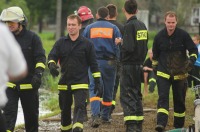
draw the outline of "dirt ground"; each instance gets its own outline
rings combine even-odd
[[[123,111],[119,102],[119,100],[117,100],[116,110],[115,108],[114,113],[112,116],[112,120],[111,124],[103,124],[98,127],[99,128],[94,128],[90,127],[89,121],[84,123],[84,132],[125,132],[125,128],[123,120]],[[143,132],[155,132],[154,127],[155,129],[156,123],[156,105],[155,103],[151,103],[147,101],[144,101],[143,105],[144,107],[144,117],[143,128]],[[42,132],[55,132],[60,131],[60,115],[58,115],[56,116],[41,120],[39,123],[40,124],[39,131]],[[174,129],[173,128],[173,110],[174,109],[170,108],[169,118],[167,128],[166,126],[166,130]],[[186,115],[185,127],[187,127],[193,123],[193,113],[189,112],[186,111],[187,114]],[[186,107],[189,107],[186,109],[190,109],[190,111],[194,111],[193,110],[193,102],[186,102]],[[88,116],[90,120],[90,106],[88,106]],[[25,130],[23,129],[19,129],[15,131],[17,132],[21,132]],[[146,100],[148,100],[147,97]]]

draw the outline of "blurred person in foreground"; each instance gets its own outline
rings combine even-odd
[[[142,66],[146,57],[148,49],[147,45],[148,39],[148,32],[146,27],[144,23],[137,19],[136,15],[138,11],[137,7],[137,3],[136,0],[126,0],[123,9],[123,11],[126,17],[127,21],[124,26],[123,42],[121,45],[121,57],[122,71],[120,77],[120,100],[124,113],[124,119],[126,127],[126,132],[141,132],[142,130],[142,124],[144,119],[142,102],[141,83],[141,79],[140,75],[142,74]]]
[[[165,28],[158,32],[154,39],[153,46],[153,59],[152,66],[157,77],[158,94],[159,96],[157,106],[157,125],[155,130],[159,132],[164,132],[166,126],[168,121],[169,109],[169,98],[170,88],[172,85],[172,89],[174,108],[174,125],[173,123],[174,128],[180,128],[184,127],[185,117],[186,112],[185,103],[185,99],[187,87],[187,82],[188,72],[192,69],[195,62],[197,58],[198,52],[196,47],[189,34],[185,31],[181,29],[176,26],[178,19],[176,13],[172,11],[168,11],[165,15]],[[189,53],[189,58],[187,55],[187,50]]]
[[[21,79],[25,77],[27,73],[27,67],[26,62],[19,46],[12,34],[11,34],[9,30],[4,24],[0,23],[0,30],[1,28],[0,37],[0,61],[1,65],[0,72],[0,112],[0,132],[6,132],[6,123],[5,118],[2,114],[2,109],[6,104],[8,100],[6,94],[6,84],[9,80],[12,81],[16,81]]]
[[[35,33],[26,29],[27,21],[27,20],[21,8],[17,6],[15,6],[4,9],[1,14],[1,21],[3,21],[7,25],[9,29],[13,34],[15,38],[19,44],[22,50],[24,56],[26,60],[28,68],[28,72],[27,77],[19,81],[11,81],[7,83],[7,88],[8,86],[6,93],[8,97],[8,102],[4,108],[4,114],[6,118],[7,131],[14,131],[15,126],[17,117],[18,109],[18,105],[19,99],[20,99],[24,115],[25,128],[28,132],[32,131],[37,132],[39,124],[38,125],[39,111],[39,94],[38,89],[40,88],[42,75],[45,68],[46,57],[45,56],[45,52],[43,48],[42,43],[38,35]]]
[[[117,21],[118,12],[117,9],[116,5],[112,4],[108,4],[106,7],[107,9],[108,7],[109,13],[108,21],[113,24],[117,26],[119,29],[122,36],[123,36],[123,25],[118,22]],[[120,73],[121,65],[119,60],[117,63],[116,77],[115,80],[113,95],[112,105],[110,113],[110,117],[114,110],[116,105],[116,100],[115,102],[117,92],[118,90],[119,85]],[[122,47],[120,46],[122,45],[118,44],[119,45],[119,49]],[[117,38],[120,39],[122,38]],[[120,42],[121,44],[121,41]]]
[[[96,57],[100,72],[101,72],[101,83],[103,87],[102,102],[99,97],[96,96],[96,93],[94,93],[94,89],[95,87],[94,82],[97,82],[96,81],[91,75],[93,74],[89,74],[90,82],[90,89],[89,87],[90,97],[91,109],[92,113],[91,124],[92,127],[97,127],[102,123],[111,123],[110,116],[110,112],[112,104],[112,100],[114,87],[114,83],[116,74],[116,63],[119,59],[119,48],[115,43],[115,39],[120,37],[121,39],[121,34],[118,28],[114,25],[107,21],[109,14],[109,10],[105,7],[98,7],[96,15],[97,21],[91,24],[86,27],[83,33],[83,36],[89,39],[93,42],[95,49],[97,57]],[[100,106],[102,106],[101,108],[100,110]]]
[[[78,15],[72,14],[67,17],[67,32],[68,32],[67,36],[62,37],[58,40],[56,42],[50,52],[48,56],[48,66],[53,77],[59,76],[59,72],[57,69],[57,63],[60,58],[61,76],[58,84],[59,96],[59,104],[61,111],[61,132],[83,132],[83,122],[85,122],[87,117],[86,112],[85,105],[85,101],[87,97],[89,80],[88,77],[88,72],[89,66],[91,70],[92,75],[95,79],[95,86],[94,90],[97,95],[101,94],[100,79],[100,73],[98,69],[98,65],[96,60],[96,56],[93,43],[78,33],[81,28],[81,19]],[[73,121],[71,118],[71,108],[74,101]]]

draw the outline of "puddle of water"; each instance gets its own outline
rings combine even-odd
[[[47,114],[50,114],[51,112],[51,111],[44,109],[42,105],[42,102],[46,100],[46,98],[47,100],[49,96],[52,96],[49,94],[45,94],[50,92],[45,91],[39,91],[40,95],[39,97],[40,99],[39,103],[40,101],[39,105],[40,103],[39,110],[39,117],[43,116]],[[21,103],[19,100],[18,109],[18,113],[17,117],[16,126],[22,124],[24,124],[24,117],[22,108]]]

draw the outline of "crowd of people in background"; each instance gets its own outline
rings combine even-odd
[[[185,99],[187,88],[200,84],[195,78],[200,78],[200,35],[195,35],[192,37],[185,31],[177,27],[177,17],[176,13],[172,11],[166,12],[164,19],[165,27],[155,35],[152,48],[148,46],[148,30],[144,23],[137,18],[138,6],[136,0],[126,0],[122,9],[127,21],[123,24],[117,22],[118,10],[117,5],[109,4],[98,8],[96,12],[95,17],[90,8],[86,6],[81,6],[72,14],[67,17],[66,22],[66,27],[67,35],[59,38],[53,46],[47,58],[47,63],[44,49],[40,37],[35,33],[26,29],[27,19],[22,9],[16,5],[3,10],[0,17],[1,21],[7,25],[8,29],[2,23],[0,26],[4,33],[0,35],[1,42],[0,45],[10,51],[0,51],[0,58],[7,59],[2,61],[5,65],[0,71],[0,94],[1,98],[0,103],[0,132],[14,132],[17,117],[18,103],[20,98],[24,114],[25,128],[26,132],[38,132],[39,108],[39,94],[38,90],[41,84],[41,79],[46,66],[49,68],[50,74],[54,77],[60,77],[58,84],[58,89],[59,93],[58,102],[61,112],[61,125],[60,130],[63,132],[83,132],[84,128],[84,122],[88,121],[87,112],[87,106],[90,102],[91,112],[91,119],[89,119],[89,123],[92,128],[97,128],[101,125],[106,124],[112,125],[112,114],[116,106],[116,94],[120,86],[120,102],[123,109],[124,119],[124,123],[126,127],[126,132],[142,132],[144,118],[142,98],[153,92],[157,89],[159,98],[157,104],[157,124],[154,129],[159,132],[164,132],[166,126],[168,121],[169,109],[169,93],[172,85],[174,105],[174,128],[180,128],[184,127],[186,111],[185,104]],[[145,84],[142,93],[142,82]],[[14,58],[13,53],[15,53],[17,60]],[[72,104],[75,105],[72,112]],[[26,71],[26,65],[28,70]],[[12,79],[17,77],[18,79]]]

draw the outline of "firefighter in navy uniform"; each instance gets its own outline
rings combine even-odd
[[[120,78],[120,101],[123,108],[124,114],[124,119],[126,127],[126,132],[141,132],[142,130],[142,124],[144,119],[143,112],[142,100],[141,87],[141,77],[138,77],[138,75],[141,75],[143,71],[142,70],[142,66],[146,57],[148,49],[147,45],[148,39],[148,32],[146,27],[144,23],[138,20],[136,16],[137,10],[137,2],[134,0],[127,0],[124,5],[123,11],[127,19],[127,21],[124,27],[123,42],[121,48],[121,58],[122,70]]]
[[[39,97],[38,90],[41,84],[41,82],[42,74],[45,68],[45,60],[46,62],[45,52],[43,48],[42,43],[39,37],[34,33],[33,32],[26,29],[26,25],[27,21],[25,16],[21,8],[16,6],[14,7],[10,7],[6,9],[3,10],[1,14],[1,21],[5,22],[8,26],[10,30],[19,44],[21,48],[27,63],[28,69],[28,73],[27,77],[20,81],[16,82],[8,82],[7,85],[8,88],[6,92],[8,97],[8,102],[4,109],[4,114],[6,118],[7,128],[8,131],[14,131],[14,129],[17,117],[18,107],[18,103],[19,99],[20,99],[24,114],[25,126],[26,131],[29,132],[36,132],[38,131],[39,101]]]
[[[163,29],[155,36],[153,46],[153,60],[152,65],[157,76],[157,81],[158,91],[159,97],[157,107],[157,125],[155,129],[159,132],[163,132],[167,124],[169,111],[169,98],[170,86],[172,85],[173,96],[174,108],[174,128],[180,128],[184,127],[185,115],[185,100],[187,85],[187,81],[188,71],[191,70],[194,63],[197,57],[198,52],[196,47],[189,34],[180,28],[176,27],[177,21],[177,17],[175,12],[170,11],[165,14],[165,23],[166,27]],[[189,52],[189,59],[187,56],[187,49]]]
[[[73,132],[83,132],[83,123],[86,117],[85,106],[85,101],[87,97],[88,89],[88,68],[90,67],[93,74],[92,74],[95,79],[95,92],[101,94],[100,79],[100,73],[98,69],[97,61],[96,60],[96,56],[93,44],[91,42],[81,35],[79,35],[79,31],[81,28],[81,18],[77,15],[72,15],[68,16],[67,21],[67,27],[68,35],[59,39],[55,44],[48,57],[48,65],[52,76],[58,76],[59,73],[57,69],[57,65],[58,59],[60,59],[61,73],[61,77],[58,84],[59,96],[59,103],[61,111],[61,131],[66,132],[71,132],[73,129]],[[71,117],[71,107],[74,99],[74,104],[73,123]]]

